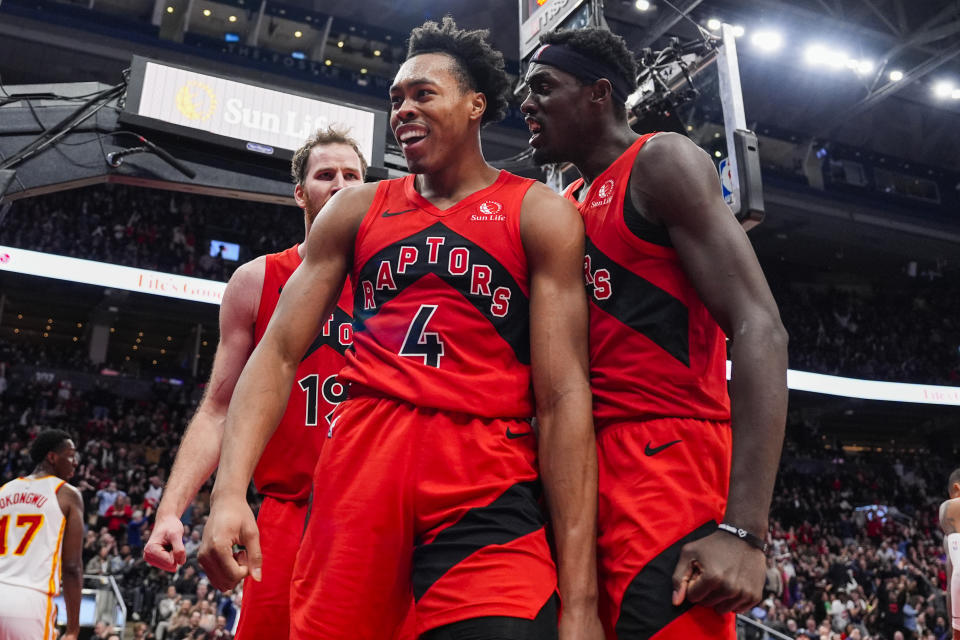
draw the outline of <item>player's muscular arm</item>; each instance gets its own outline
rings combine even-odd
[[[65,639],[76,640],[79,630],[79,614],[81,598],[83,566],[82,557],[83,531],[83,502],[79,491],[65,482],[57,493],[58,502],[65,518],[65,524],[61,555],[61,583],[67,617]]]
[[[769,508],[783,440],[787,402],[787,338],[775,303],[748,239],[722,199],[717,173],[709,157],[684,136],[665,134],[652,139],[637,156],[631,187],[634,201],[666,227],[684,269],[706,306],[730,340],[733,371],[731,386],[733,442],[732,468],[725,521],[763,538],[767,532]],[[693,601],[725,611],[740,610],[760,600],[765,572],[763,553],[726,532],[719,532],[687,546],[673,579],[679,588],[675,598],[683,600],[683,574],[692,577],[686,595]],[[700,571],[690,573],[696,564]]]
[[[343,190],[336,194],[324,207],[311,228],[304,261],[287,282],[264,336],[255,348],[238,380],[228,409],[217,477],[211,497],[211,513],[203,534],[200,560],[213,584],[221,590],[228,590],[248,574],[259,580],[261,557],[256,523],[245,498],[246,489],[257,461],[282,416],[298,364],[335,303],[351,265],[354,243],[359,224],[372,201],[376,184]],[[232,557],[233,544],[246,546],[247,557],[243,566]]]
[[[265,271],[265,257],[260,257],[240,267],[231,278],[226,287],[220,309],[220,341],[215,355],[213,370],[203,398],[183,437],[170,475],[157,510],[155,525],[144,549],[144,558],[149,564],[166,571],[174,571],[186,561],[186,553],[182,542],[183,528],[180,517],[201,486],[211,475],[218,463],[228,405],[238,378],[254,346],[254,328]]]
[[[953,640],[960,640],[960,536],[960,499],[949,499],[942,504],[940,510],[940,525],[944,535],[944,546],[947,554],[946,567],[947,582],[946,586],[947,610],[951,618],[952,634]]]
[[[521,232],[530,272],[530,323],[533,384],[536,398],[541,475],[549,504],[557,551],[559,587],[564,606],[560,638],[603,638],[597,614],[596,538],[597,466],[588,371],[587,340],[587,302],[582,276],[584,232],[581,218],[573,206],[538,183],[532,187],[524,199],[521,217]]]

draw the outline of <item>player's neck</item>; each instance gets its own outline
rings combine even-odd
[[[42,478],[56,475],[53,471],[48,469],[43,465],[39,465],[34,469],[32,473],[25,477],[33,479],[38,479]]]
[[[573,162],[586,182],[584,186],[588,189],[595,179],[602,173],[636,141],[639,135],[634,132],[624,123],[613,122],[608,126],[598,128],[597,135],[590,137],[589,143],[584,146],[582,155]]]
[[[301,260],[305,257],[306,245],[307,240],[308,240],[313,220],[316,216],[311,217],[304,209],[304,218],[305,232],[303,241],[299,243],[297,248],[298,254]]]
[[[471,153],[457,162],[452,163],[436,172],[426,173],[417,175],[414,182],[417,192],[439,209],[445,209],[474,193],[492,185],[498,179],[499,171],[487,164],[478,148],[475,153]]]

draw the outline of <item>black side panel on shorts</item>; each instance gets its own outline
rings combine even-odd
[[[440,532],[430,544],[417,544],[413,557],[413,585],[415,599],[419,600],[429,588],[450,569],[476,551],[488,545],[504,544],[538,530],[544,526],[545,520],[538,503],[540,492],[539,480],[515,484],[488,505],[471,509],[464,514],[459,521]]]
[[[557,610],[559,598],[555,592],[548,600],[534,620],[500,616],[481,617],[457,622],[429,631],[420,637],[420,640],[555,640],[558,634],[557,623],[558,623]]]
[[[675,619],[690,609],[693,605],[688,600],[678,607],[674,607],[671,602],[673,589],[672,578],[682,547],[689,542],[705,537],[717,530],[717,522],[709,521],[673,544],[652,560],[636,575],[626,590],[622,600],[620,613],[616,626],[616,635],[619,640],[647,640]]]

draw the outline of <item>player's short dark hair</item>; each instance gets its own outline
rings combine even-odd
[[[365,177],[367,166],[366,160],[360,150],[357,141],[349,135],[345,127],[334,124],[326,128],[317,130],[294,154],[291,164],[291,176],[295,184],[301,185],[305,183],[309,156],[314,147],[335,144],[342,144],[352,147],[360,160],[361,172],[361,178]]]
[[[637,89],[638,66],[633,54],[622,37],[606,29],[592,27],[580,29],[548,32],[540,36],[540,42],[544,44],[565,45],[585,56],[601,63],[619,72],[623,81],[627,81],[631,93]]]
[[[406,59],[429,53],[445,53],[455,60],[455,72],[462,89],[481,92],[486,96],[487,106],[481,120],[483,124],[500,121],[506,116],[509,100],[510,82],[506,73],[502,53],[492,48],[486,40],[489,34],[488,29],[460,30],[451,16],[445,16],[440,23],[429,21],[411,31]]]
[[[55,452],[61,449],[67,440],[71,439],[71,435],[62,430],[56,429],[48,429],[40,433],[32,443],[30,449],[30,456],[33,462],[38,465],[44,460],[49,452],[53,451]]]
[[[960,483],[960,466],[950,474],[947,484],[947,489],[948,495],[954,483]]]

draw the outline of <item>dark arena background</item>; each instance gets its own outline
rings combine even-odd
[[[229,637],[242,596],[209,588],[193,564],[212,484],[207,484],[184,517],[192,561],[174,577],[148,567],[141,558],[155,503],[184,428],[203,393],[218,340],[218,302],[234,268],[255,256],[288,248],[303,232],[302,214],[293,202],[284,134],[303,139],[327,108],[350,115],[371,165],[368,181],[405,175],[405,162],[386,125],[387,89],[402,60],[409,29],[450,13],[463,28],[488,28],[519,90],[508,117],[483,131],[484,154],[493,165],[558,185],[570,181],[569,167],[536,167],[527,151],[528,132],[519,111],[526,40],[540,29],[602,23],[625,38],[642,65],[641,89],[630,101],[637,131],[668,128],[684,132],[715,158],[731,203],[757,252],[790,336],[789,411],[784,449],[772,508],[766,599],[737,622],[741,638],[894,639],[938,640],[950,636],[945,599],[945,560],[937,513],[960,441],[960,3],[946,0],[544,0],[469,2],[462,0],[1,0],[0,5],[0,414],[0,483],[31,470],[25,448],[41,428],[58,426],[74,433],[83,458],[75,482],[87,500],[83,638],[111,627],[124,638]],[[112,481],[132,498],[132,516],[98,518],[99,492]],[[181,114],[171,119],[147,110],[162,91],[149,68],[169,73],[179,91],[169,96]],[[287,120],[255,107],[256,92],[268,89],[286,101]],[[194,609],[211,635],[183,635]]]

